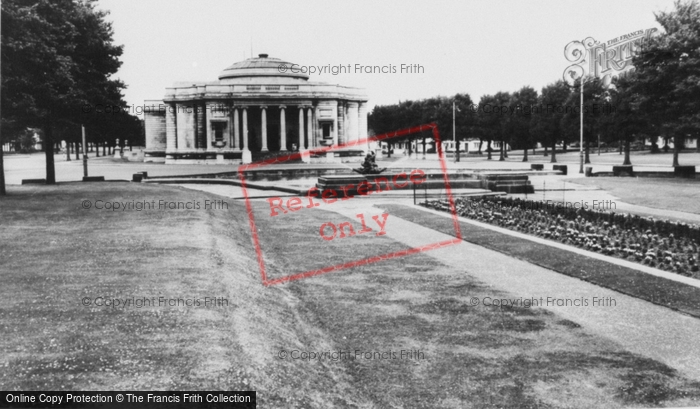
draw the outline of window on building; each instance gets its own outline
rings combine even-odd
[[[220,142],[224,140],[224,136],[226,127],[226,123],[224,122],[214,122],[212,123],[213,127],[214,141],[216,142]]]
[[[331,131],[331,124],[329,123],[324,123],[322,126],[322,131],[323,137],[324,139],[328,139],[332,138]]]

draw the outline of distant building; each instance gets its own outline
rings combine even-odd
[[[166,89],[164,100],[146,100],[145,124],[146,138],[145,161],[173,163],[251,163],[253,156],[263,157],[268,152],[290,151],[294,145],[300,151],[349,142],[367,137],[367,97],[362,89],[309,81],[309,76],[300,72],[300,66],[261,53],[257,58],[250,58],[234,64],[222,71],[218,81],[199,83],[183,82]]]
[[[675,144],[674,142],[674,138],[667,138],[659,137],[655,140],[659,148],[663,148],[667,143],[670,149],[674,149]],[[683,148],[688,149],[697,149],[698,143],[698,138],[686,137],[683,141]],[[654,142],[652,138],[644,138],[644,146],[650,148]]]
[[[488,145],[487,141],[481,141],[477,138],[468,139],[460,141],[460,152],[467,153],[478,153],[480,144],[481,144],[481,152],[485,154]],[[403,141],[392,144],[393,153],[403,153],[408,151],[408,142]],[[455,152],[456,143],[452,140],[442,141],[442,150],[446,153],[451,153]],[[423,150],[423,139],[419,139],[411,141],[411,148],[413,152],[421,153]],[[435,148],[435,141],[431,138],[425,138],[425,148],[427,153],[436,153]],[[492,151],[500,151],[501,142],[495,140],[490,142]],[[380,141],[382,152],[384,153],[388,152],[389,142]],[[511,149],[509,144],[505,145],[507,152]]]
[[[487,150],[488,142],[479,140],[478,138],[472,138],[460,141],[460,147],[459,145],[460,152],[471,153],[479,153],[481,144],[481,152],[485,153]],[[455,152],[456,144],[453,140],[448,140],[442,142],[444,152]],[[491,141],[491,151],[499,151],[501,146],[501,141],[495,140]],[[510,151],[510,145],[506,143],[505,146],[506,151]]]

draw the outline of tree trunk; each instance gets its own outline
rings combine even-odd
[[[563,142],[563,152],[566,153],[567,151],[567,142],[565,139]]]
[[[107,143],[105,142],[103,142],[102,145],[103,156],[107,156],[106,150],[107,148]]]
[[[630,157],[630,139],[626,137],[624,144],[624,151],[625,155],[624,158],[623,165],[632,165]]]
[[[619,151],[619,155],[622,155],[623,151],[623,146],[624,142],[622,139],[620,142]]]
[[[552,142],[552,146],[551,153],[552,151],[550,163],[557,163],[556,154],[556,140]]]
[[[528,149],[526,148],[524,148],[524,153],[523,160],[521,161],[525,162],[528,162]]]
[[[502,140],[501,141],[500,148],[500,152],[499,161],[505,161],[504,152],[504,144]]]
[[[544,155],[542,156],[547,157],[549,155],[548,152],[548,146],[545,145],[544,148]]]
[[[66,139],[66,161],[71,161],[70,153],[70,144]]]
[[[460,142],[458,139],[456,142],[456,154],[455,158],[456,162],[459,162],[460,160]]]
[[[96,155],[96,157],[99,157],[100,156],[99,151],[99,143],[97,142],[94,143],[94,148]]]
[[[675,136],[674,137],[674,142],[673,163],[673,167],[675,167],[679,166],[679,161],[680,139],[677,135]]]
[[[47,119],[45,123],[44,134],[44,148],[46,159],[46,184],[56,184],[55,175],[55,167],[54,160],[53,143],[52,124],[50,119]]]
[[[589,155],[590,148],[589,143],[586,139],[585,144],[585,158],[584,163],[586,164],[590,164],[590,153]]]
[[[76,142],[74,143],[75,153],[75,159],[78,160],[80,159],[79,152],[79,146],[80,146],[78,142]]]
[[[4,174],[4,169],[3,148],[3,143],[1,139],[0,141],[0,196],[2,196],[6,195],[5,179]]]
[[[492,155],[491,142],[490,138],[487,142],[487,153],[488,155],[487,160],[492,160]]]

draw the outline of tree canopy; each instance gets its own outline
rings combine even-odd
[[[588,142],[600,138],[605,141],[624,144],[626,153],[624,163],[629,164],[629,151],[631,142],[649,137],[653,142],[659,135],[676,140],[673,166],[678,166],[678,150],[682,147],[686,137],[700,138],[700,3],[696,0],[677,0],[673,11],[656,13],[656,19],[664,30],[641,44],[640,52],[632,58],[633,69],[613,79],[611,87],[606,87],[601,79],[589,76],[584,82],[584,142],[588,159]],[[527,160],[527,149],[537,143],[552,148],[552,162],[556,161],[555,150],[558,143],[568,144],[579,141],[581,107],[579,90],[580,80],[572,86],[559,80],[544,87],[539,96],[533,88],[526,86],[512,93],[504,92],[482,96],[477,106],[465,107],[466,102],[460,102],[460,93],[450,99],[442,97],[378,107],[372,112],[369,125],[378,133],[391,131],[413,125],[419,118],[437,122],[442,135],[451,135],[450,102],[455,99],[461,110],[456,117],[458,139],[475,138],[488,143],[487,150],[491,159],[491,141],[499,141],[525,151],[523,160]],[[507,154],[502,150],[501,159]]]
[[[661,131],[675,139],[674,166],[678,166],[678,150],[683,142],[684,136],[691,134],[696,135],[700,127],[700,4],[696,1],[679,1],[675,2],[675,11],[656,13],[656,20],[663,27],[664,32],[649,39],[643,46],[641,52],[632,58],[635,71],[631,91],[638,94],[640,113],[659,127]]]
[[[21,133],[29,127],[42,129],[46,154],[46,183],[55,183],[55,174],[53,161],[54,149],[54,134],[59,133],[68,141],[78,141],[80,136],[80,125],[85,125],[92,141],[105,140],[104,135],[97,135],[98,131],[108,129],[117,131],[138,120],[105,115],[86,114],[84,107],[102,105],[125,106],[121,92],[126,87],[120,80],[112,78],[119,68],[123,47],[113,44],[113,30],[111,24],[105,20],[107,13],[96,9],[94,0],[4,0],[2,4],[2,96],[1,101],[3,133]]]

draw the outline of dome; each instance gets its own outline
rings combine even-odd
[[[223,70],[219,77],[219,80],[233,78],[256,77],[282,77],[303,79],[308,80],[309,76],[300,72],[296,69],[292,73],[292,66],[299,69],[299,66],[289,62],[283,61],[277,58],[271,58],[266,54],[259,54],[258,58],[251,58],[235,63]]]

